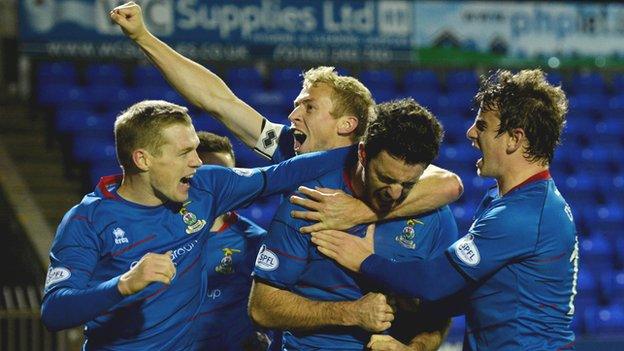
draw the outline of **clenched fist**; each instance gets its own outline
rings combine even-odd
[[[394,309],[388,302],[385,295],[380,293],[369,293],[356,301],[354,301],[354,310],[356,314],[357,325],[363,329],[372,332],[381,332],[389,328],[394,318]]]
[[[134,41],[137,41],[149,33],[143,20],[141,7],[137,4],[131,1],[115,8],[110,13],[111,20],[120,26],[124,34]]]
[[[134,294],[142,290],[148,285],[154,282],[161,282],[165,284],[170,284],[176,272],[175,266],[172,260],[171,251],[164,254],[148,253],[143,256],[135,266],[121,276],[117,287],[121,294],[125,296]]]

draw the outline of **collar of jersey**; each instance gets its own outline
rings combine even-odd
[[[540,181],[550,179],[551,177],[549,170],[546,170],[539,172],[528,178],[508,191],[503,197],[508,195],[517,190],[530,184]]]
[[[129,201],[120,196],[117,192],[123,178],[121,174],[116,175],[110,175],[101,177],[99,182],[97,186],[96,193],[100,193],[105,199],[122,202],[127,205],[139,208],[146,209],[158,209],[168,204],[164,204],[153,206],[144,205]]]

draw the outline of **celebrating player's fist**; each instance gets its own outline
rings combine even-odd
[[[115,8],[110,13],[110,19],[120,26],[125,35],[126,35],[135,42],[148,33],[143,20],[141,7],[137,4],[131,1]]]
[[[384,294],[376,293],[369,293],[364,296],[355,302],[355,310],[357,314],[358,325],[365,330],[372,332],[380,332],[390,328],[391,324],[394,319],[394,309],[388,302]]]
[[[169,284],[175,275],[176,269],[172,260],[171,251],[164,254],[148,253],[141,258],[135,266],[121,276],[118,284],[118,288],[121,294],[125,296],[134,294],[142,290],[151,283],[158,282]]]
[[[411,349],[389,335],[372,335],[370,340],[367,345],[367,349],[373,351],[408,351]]]

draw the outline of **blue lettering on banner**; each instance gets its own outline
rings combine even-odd
[[[254,52],[254,57],[263,56],[270,59],[301,60],[335,59],[345,61],[355,61],[363,59],[372,44],[378,50],[394,53],[386,56],[372,55],[379,61],[391,61],[397,59],[410,59],[411,46],[414,27],[412,2],[401,0],[386,1],[326,0],[322,1],[288,0],[142,0],[141,4],[145,21],[152,32],[175,47],[183,46],[189,56],[214,59],[245,60],[250,58],[249,52]],[[20,20],[20,35],[25,53],[85,57],[95,56],[106,57],[141,57],[141,52],[124,39],[121,30],[108,19],[109,11],[124,1],[60,0],[39,1],[33,0],[19,1]],[[314,56],[307,52],[307,47],[322,54]],[[214,51],[230,51],[223,53],[211,53]]]

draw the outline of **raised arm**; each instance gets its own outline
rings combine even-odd
[[[293,211],[292,217],[317,222],[315,224],[301,228],[301,232],[306,233],[329,229],[347,229],[359,224],[376,222],[380,220],[412,216],[431,211],[453,202],[459,198],[464,190],[461,180],[456,174],[431,164],[425,171],[416,185],[409,193],[406,199],[382,218],[363,202],[339,190],[323,188],[313,189],[302,187],[298,190],[309,198],[304,198],[295,196],[291,197],[291,202],[308,209],[310,211]]]
[[[144,23],[140,6],[133,2],[129,2],[112,10],[110,14],[111,19],[120,26],[124,33],[138,45],[156,67],[160,70],[167,81],[188,101],[213,115],[221,122],[239,139],[252,149],[260,136],[263,116],[236,96],[221,78],[206,68],[179,54],[166,44],[151,34]]]
[[[371,332],[380,332],[389,328],[394,317],[392,308],[386,301],[385,295],[377,293],[369,293],[358,300],[336,302],[311,300],[285,290],[280,289],[256,280],[252,286],[249,302],[249,313],[252,320],[257,324],[263,327],[275,329],[292,329],[305,330],[316,329],[329,326],[356,326]]]

